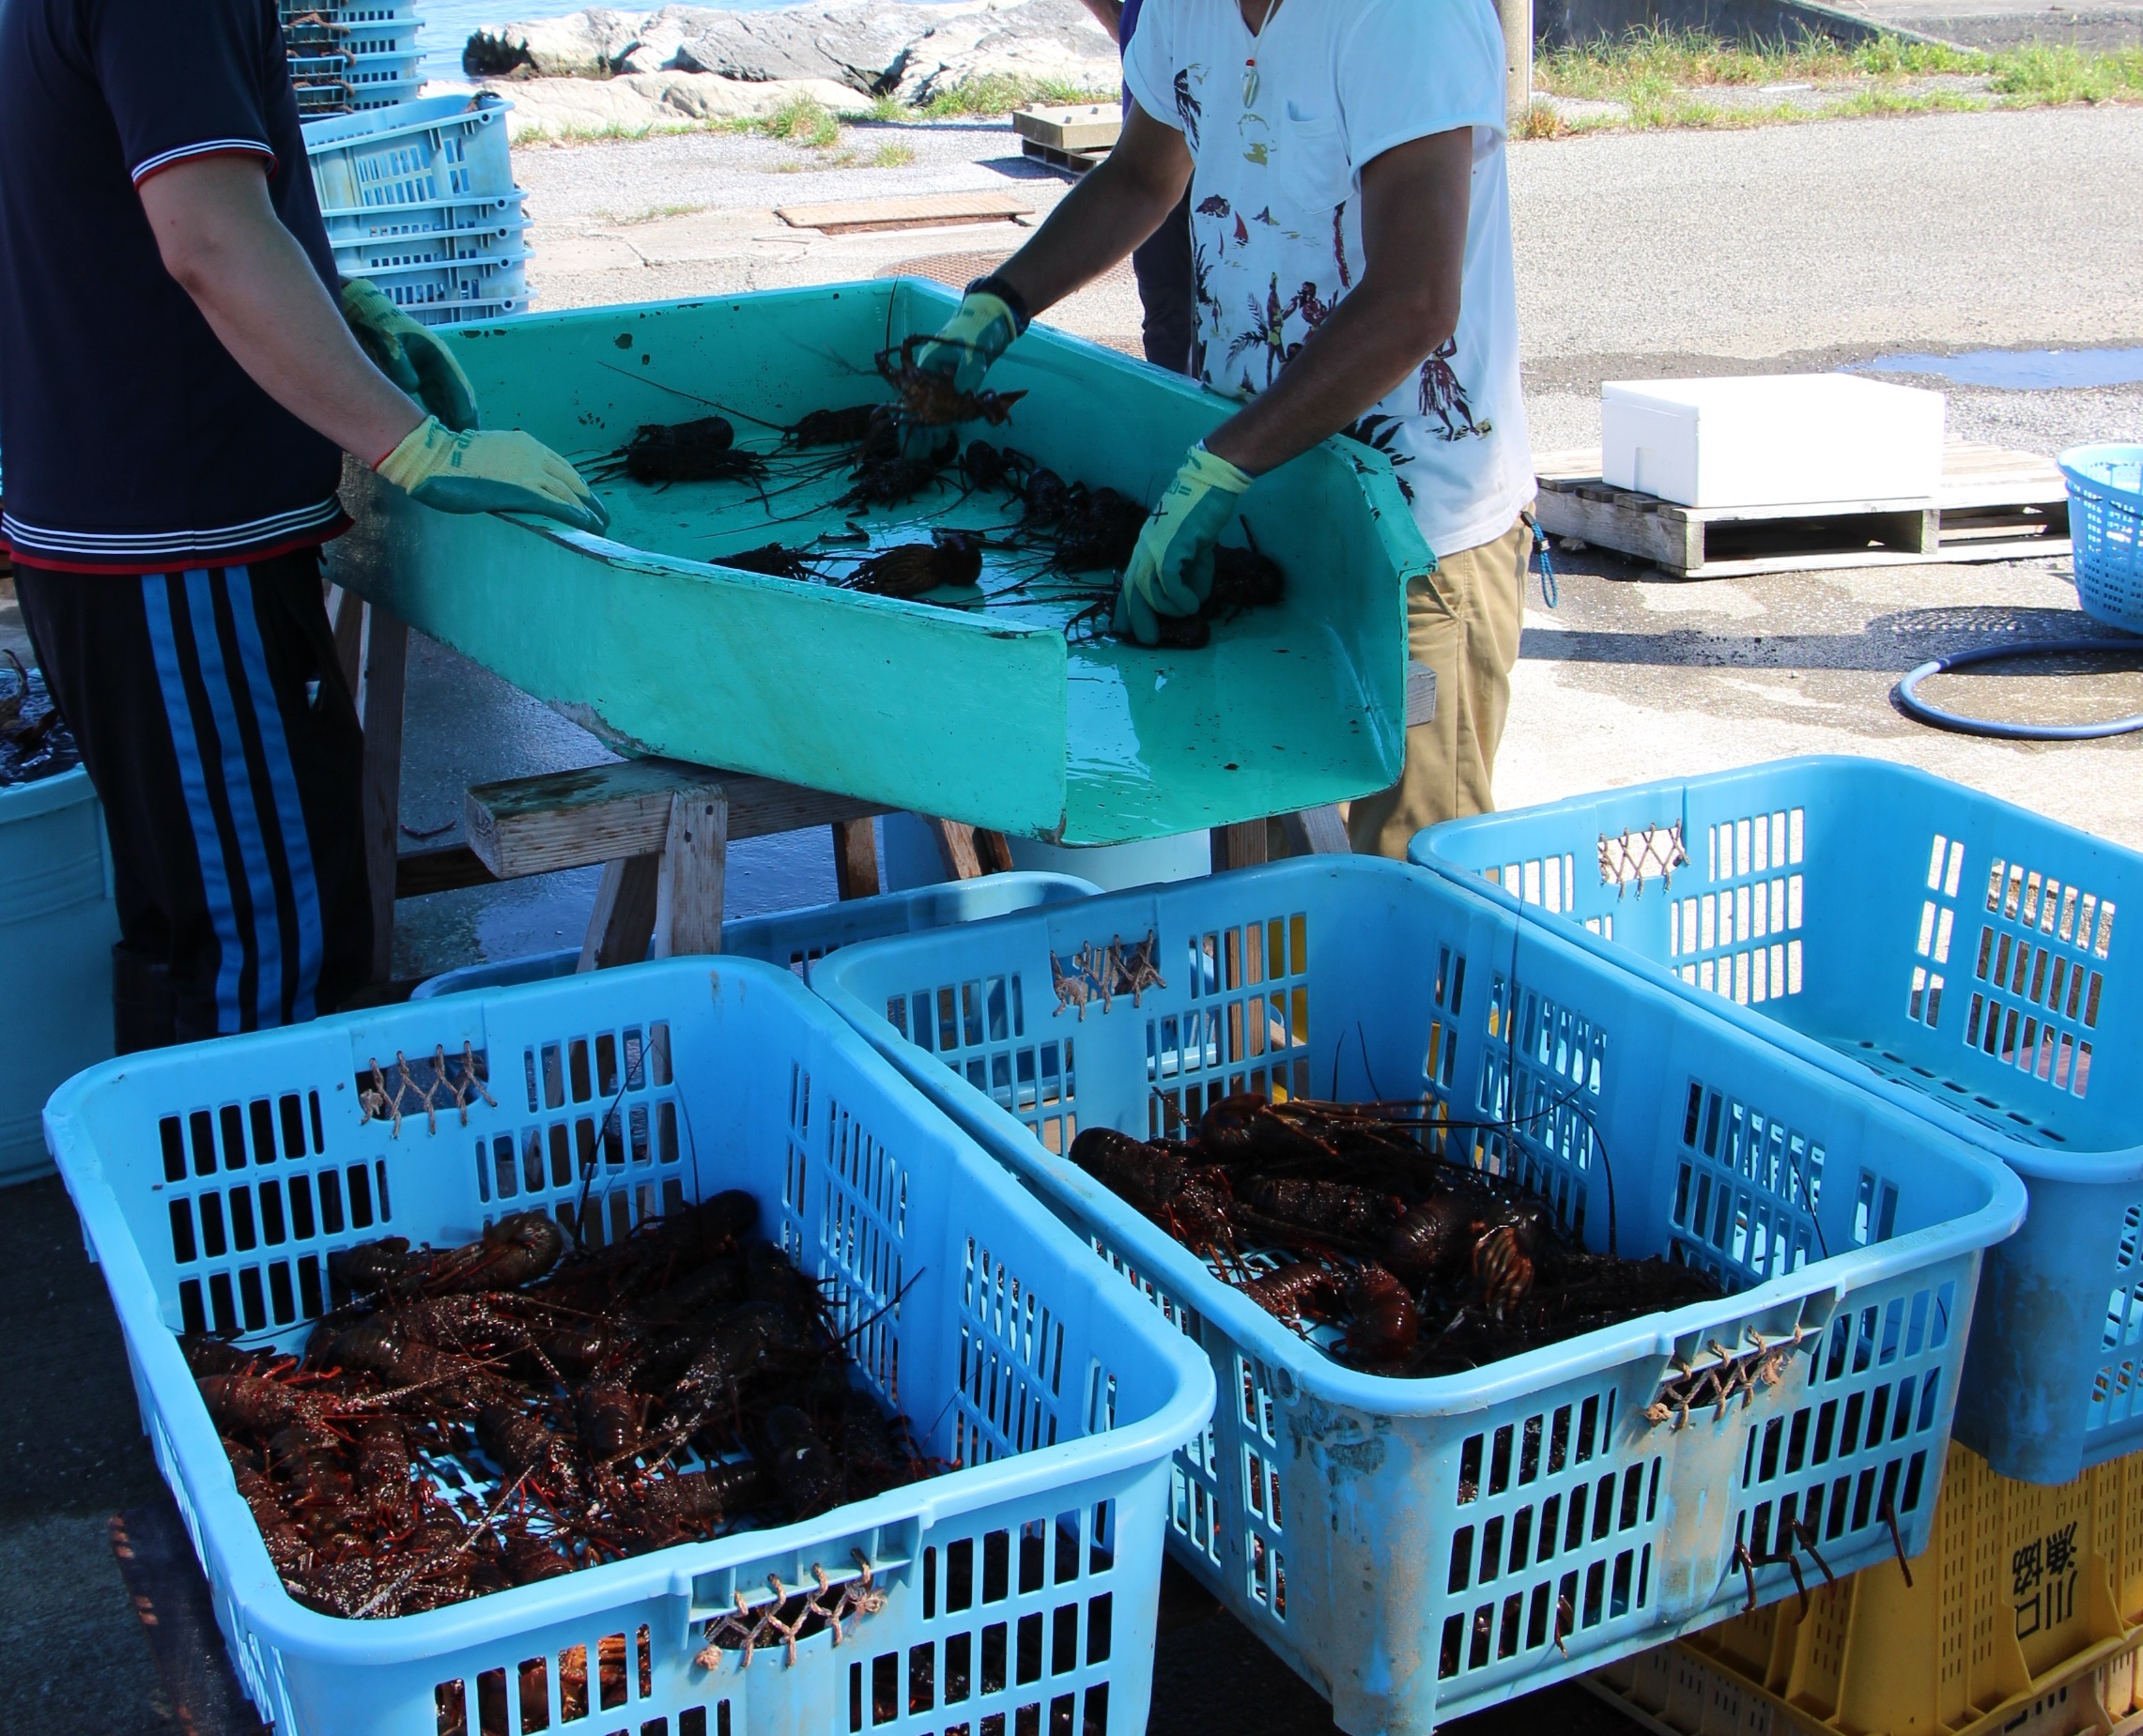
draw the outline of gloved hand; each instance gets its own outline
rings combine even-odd
[[[368,280],[359,279],[344,283],[339,299],[344,317],[369,358],[398,387],[414,397],[450,430],[467,430],[478,427],[478,409],[471,385],[449,348],[434,330],[410,318]]]
[[[378,474],[429,507],[451,513],[517,512],[544,515],[584,531],[599,533],[609,524],[607,512],[568,462],[522,431],[449,432],[436,417],[428,417],[374,467]]]
[[[1021,322],[1010,301],[979,285],[970,285],[953,317],[916,355],[917,369],[948,376],[960,392],[978,391],[989,368],[1021,331]]]
[[[1125,573],[1115,610],[1114,630],[1149,647],[1161,643],[1157,616],[1182,617],[1196,614],[1210,593],[1213,579],[1215,544],[1235,515],[1240,498],[1254,479],[1232,463],[1209,452],[1202,442],[1193,448],[1142,530]]]

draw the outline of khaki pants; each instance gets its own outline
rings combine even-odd
[[[1437,682],[1435,715],[1430,722],[1409,729],[1401,780],[1389,790],[1352,803],[1348,827],[1353,852],[1403,859],[1414,833],[1444,820],[1493,810],[1492,771],[1508,708],[1510,672],[1518,657],[1526,579],[1534,535],[1522,518],[1499,539],[1440,559],[1435,573],[1410,583],[1408,598],[1409,655],[1433,669]]]

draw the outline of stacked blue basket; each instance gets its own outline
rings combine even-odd
[[[514,185],[505,118],[512,105],[494,97],[450,95],[308,123],[303,131],[316,187],[338,268],[345,276],[368,278],[411,316],[431,326],[486,321],[525,311],[527,304],[524,194]]]
[[[2031,1211],[2022,1233],[1991,1252],[1957,1416],[1956,1436],[2005,1477],[2064,1484],[2089,1467],[2143,1449],[2143,1132],[2134,1089],[2143,1071],[2143,976],[2125,961],[2143,899],[2143,855],[1924,773],[1868,759],[1809,758],[1578,797],[1558,804],[1444,823],[1413,840],[1413,861],[1513,907],[1521,902],[1567,920],[1553,925],[1644,980],[1675,991],[1999,1157],[2027,1181]]]
[[[2059,465],[2068,484],[2074,578],[2082,609],[2094,619],[2132,633],[2143,634],[2143,445],[2105,444],[2074,449],[2061,454]]]
[[[413,0],[279,0],[278,8],[301,115],[312,117],[386,107],[416,100],[421,86],[417,36],[422,24]]]
[[[1384,861],[1325,857],[1102,897],[842,950],[810,967],[810,984],[1206,1351],[1223,1397],[1210,1428],[1177,1455],[1170,1549],[1358,1731],[1416,1732],[1790,1593],[1795,1538],[1813,1535],[1829,1571],[1842,1574],[1926,1544],[1983,1251],[2013,1231],[2025,1207],[2018,1179],[1981,1152],[1462,885]],[[1426,1100],[1451,1116],[1452,1152],[1524,1179],[1596,1250],[1677,1255],[1719,1274],[1732,1295],[1581,1335],[1458,1375],[1407,1380],[1360,1373],[1331,1360],[1062,1156],[1079,1129],[1107,1126],[1149,1137],[1240,1090],[1324,1098]],[[1102,1000],[1067,960],[1144,948],[1161,980]],[[1691,1375],[1732,1388],[1719,1402],[1687,1403]]]

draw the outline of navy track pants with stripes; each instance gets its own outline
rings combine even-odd
[[[106,813],[123,946],[170,966],[178,1041],[298,1022],[332,1009],[369,976],[372,927],[362,847],[361,727],[335,658],[322,597],[316,549],[251,564],[146,576],[93,576],[17,567],[17,594],[50,692],[74,735]]]

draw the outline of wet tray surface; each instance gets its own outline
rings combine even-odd
[[[1072,623],[1112,578],[1050,576],[1037,554],[999,546],[1021,515],[1004,493],[964,492],[957,471],[901,505],[842,506],[851,467],[828,452],[784,449],[779,431],[811,411],[890,400],[872,358],[911,333],[934,330],[954,304],[936,285],[903,281],[535,317],[458,330],[454,339],[493,427],[522,426],[590,469],[642,426],[722,414],[770,466],[762,477],[651,486],[620,476],[599,485],[613,522],[602,539],[536,521],[430,513],[354,469],[347,490],[361,528],[334,546],[335,576],[624,747],[732,768],[1067,843],[1109,843],[1163,836],[1351,797],[1390,784],[1404,752],[1404,581],[1430,559],[1383,457],[1346,441],[1329,442],[1259,482],[1246,498],[1242,522],[1287,574],[1287,600],[1217,626],[1202,650],[1152,652],[1095,638]],[[1065,477],[1150,503],[1191,445],[1224,418],[1225,403],[1098,346],[1036,328],[991,372],[991,388],[1022,396],[1003,427],[969,423],[958,435],[1017,448]],[[722,559],[779,541],[839,576],[859,557],[956,527],[988,533],[980,584],[908,602],[723,567]]]

